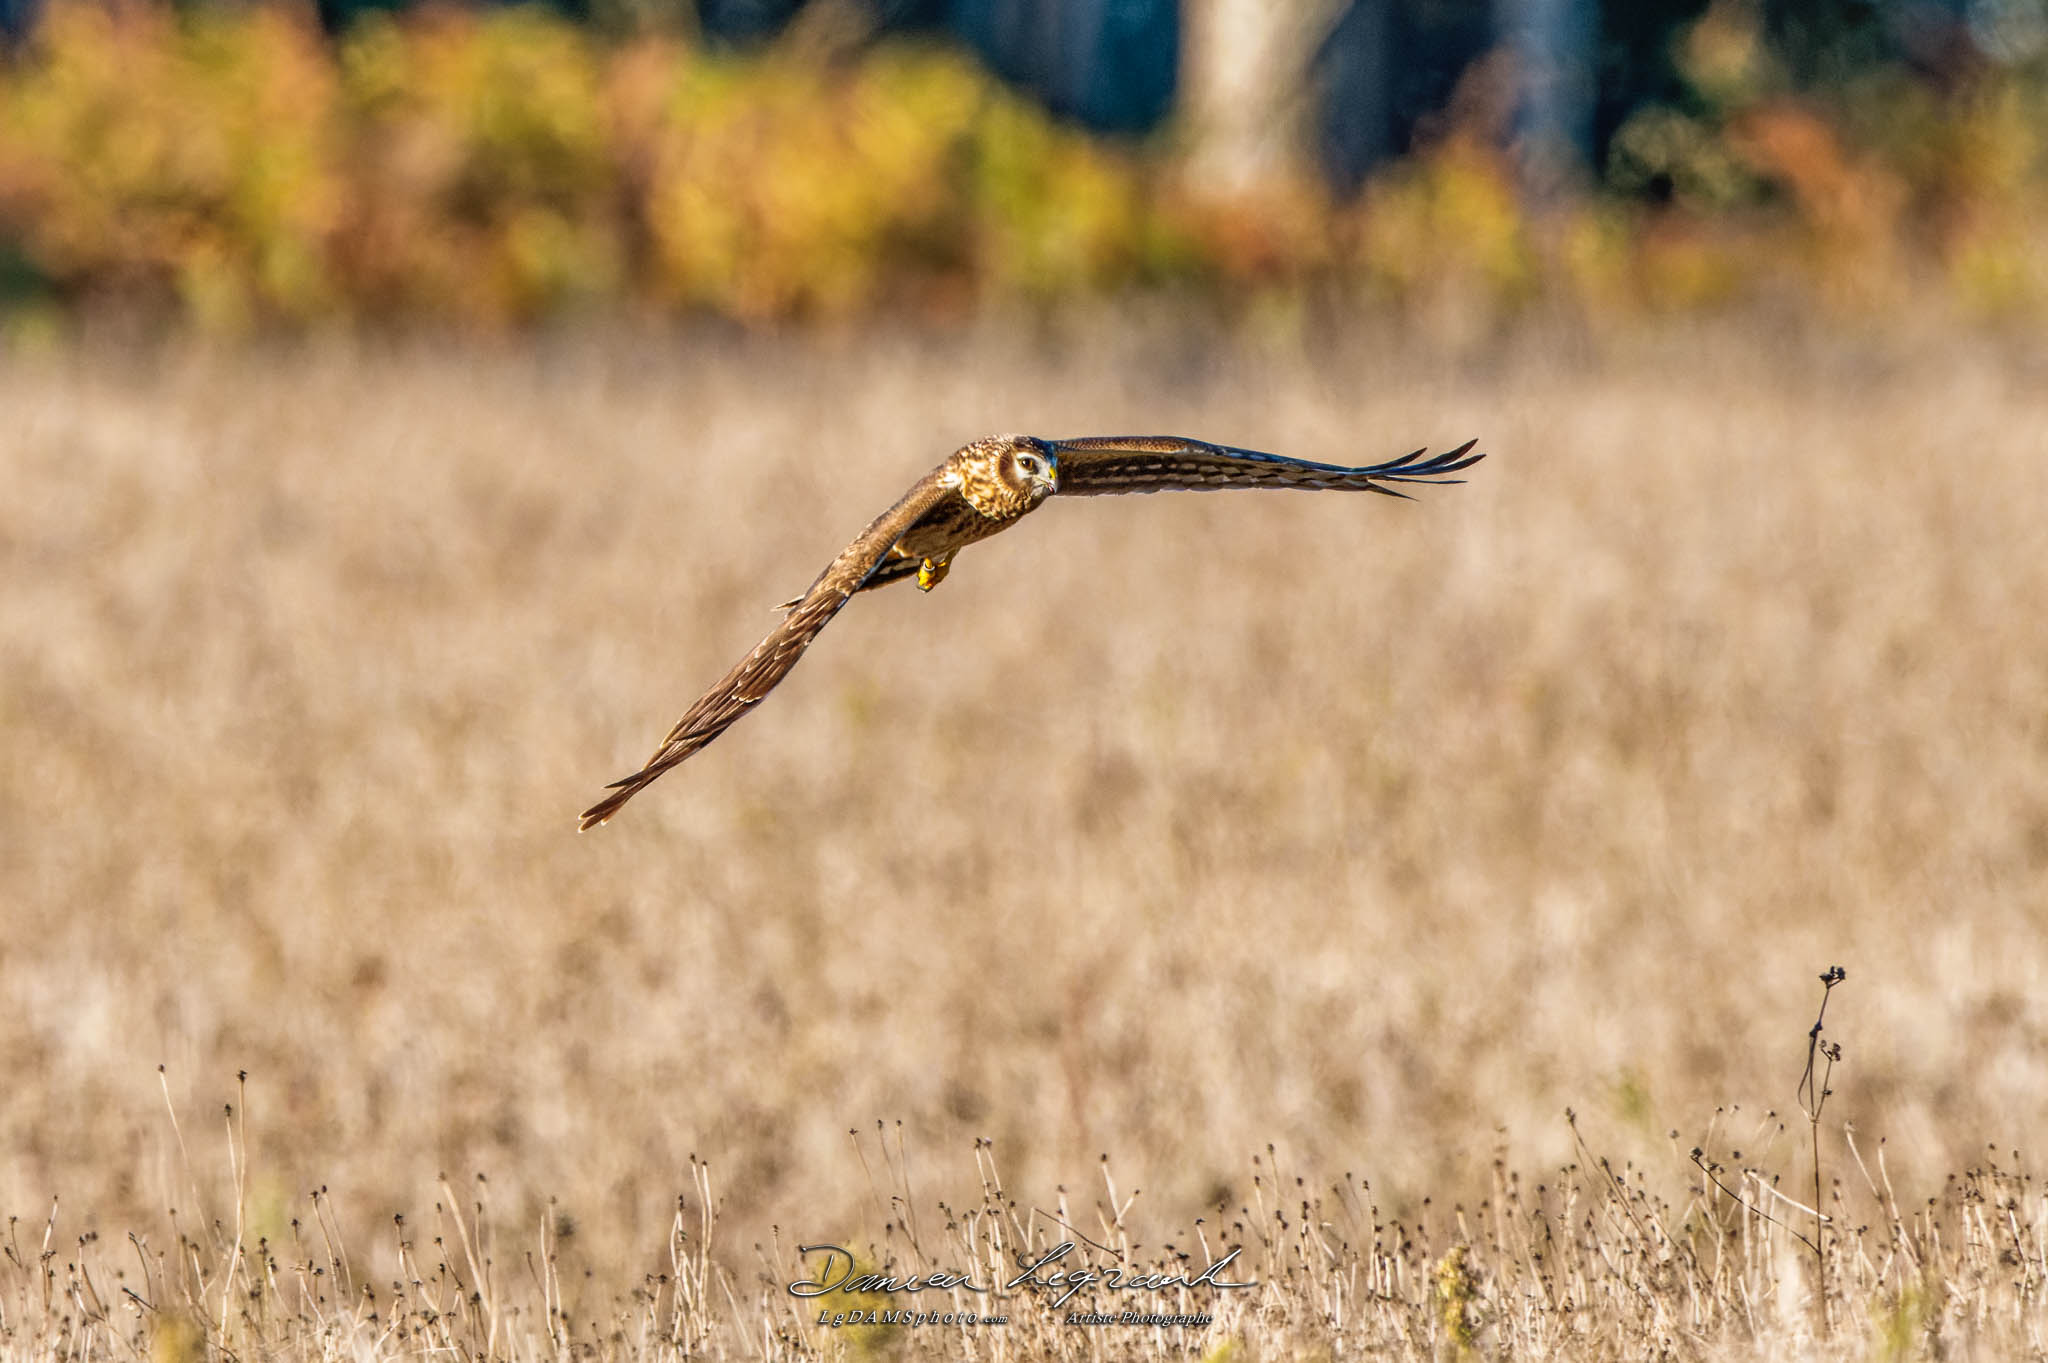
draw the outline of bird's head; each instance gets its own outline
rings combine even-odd
[[[1014,435],[1001,438],[1000,460],[1003,480],[1026,496],[1033,506],[1058,490],[1058,462],[1056,452],[1049,442],[1031,436]]]
[[[999,435],[978,440],[956,452],[949,467],[967,501],[984,515],[1003,521],[1012,520],[1033,510],[1057,489],[1058,471],[1055,449],[1050,442],[1026,435]]]

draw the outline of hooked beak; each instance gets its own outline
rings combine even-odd
[[[1058,457],[1048,446],[1045,454],[1046,470],[1039,480],[1044,486],[1048,495],[1056,493],[1058,489],[1059,468]]]

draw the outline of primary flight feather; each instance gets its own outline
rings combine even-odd
[[[785,604],[785,617],[755,648],[692,706],[640,770],[612,784],[609,794],[581,815],[580,829],[603,824],[645,786],[711,742],[767,696],[852,595],[913,576],[927,592],[944,579],[958,550],[1009,527],[1049,497],[1262,487],[1362,491],[1404,497],[1397,484],[1458,482],[1449,476],[1480,461],[1471,442],[1429,459],[1423,449],[1375,466],[1339,467],[1167,435],[1055,439],[1007,434],[978,440],[959,450],[925,476],[838,554],[803,595]]]

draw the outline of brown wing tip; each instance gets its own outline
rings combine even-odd
[[[638,790],[643,783],[633,783],[635,778],[628,778],[617,784],[612,793],[579,815],[578,832],[584,832],[603,825],[611,819],[618,811]]]
[[[673,740],[657,752],[642,769],[609,784],[606,788],[611,793],[579,815],[579,833],[607,823],[626,802],[696,748],[688,748],[679,756],[675,756],[676,746]],[[701,731],[690,731],[681,736],[686,743],[703,736]]]

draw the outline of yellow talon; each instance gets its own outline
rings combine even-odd
[[[941,582],[948,573],[950,565],[950,555],[943,559],[923,558],[919,569],[917,582],[920,589],[928,592]]]

